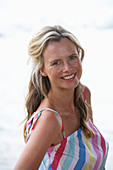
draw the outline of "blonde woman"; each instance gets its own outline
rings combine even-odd
[[[29,55],[31,56],[33,64],[33,68],[29,84],[29,91],[26,100],[26,106],[28,114],[26,124],[25,122],[24,137],[26,145],[15,167],[15,170],[32,170],[36,169],[47,170],[64,170],[71,169],[69,170],[92,169],[96,170],[104,169],[108,151],[108,144],[102,135],[93,123],[92,113],[91,106],[91,95],[90,91],[86,86],[82,85],[80,81],[82,74],[82,61],[84,57],[84,51],[77,39],[72,33],[66,30],[60,26],[47,26],[42,29],[38,34],[34,36],[29,45]]]

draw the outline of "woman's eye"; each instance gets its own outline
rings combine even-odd
[[[56,61],[52,64],[54,65],[58,65],[59,63],[59,61]]]
[[[73,60],[78,57],[76,56],[70,56],[70,60]]]

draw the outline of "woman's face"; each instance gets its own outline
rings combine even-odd
[[[66,38],[61,38],[61,40],[57,42],[58,41],[53,41],[49,42],[43,53],[44,61],[44,68],[39,70],[43,76],[48,76],[51,86],[52,89],[58,88],[63,89],[73,89],[77,87],[80,80],[82,74],[82,70],[81,61],[79,58],[79,57],[76,46],[73,42]]]

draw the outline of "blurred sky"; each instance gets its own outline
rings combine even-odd
[[[74,26],[74,28],[82,27],[87,28],[85,27],[102,28],[112,28],[113,26],[113,0],[70,0],[68,1],[62,0],[13,0],[0,0],[0,34],[2,34],[6,31],[14,31],[15,28],[21,29],[25,29],[25,31],[29,31],[30,30],[34,27],[38,27],[39,23],[41,25],[45,25],[49,24],[50,25],[59,24],[61,23],[68,27],[70,27]]]

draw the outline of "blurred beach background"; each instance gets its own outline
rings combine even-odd
[[[23,124],[19,126],[19,125],[26,115],[26,111],[24,105],[25,97],[28,89],[28,85],[31,68],[31,64],[28,61],[28,51],[27,53],[28,44],[33,35],[44,26],[49,25],[60,25],[69,30],[78,38],[85,51],[85,57],[83,61],[83,73],[81,82],[89,87],[92,93],[92,103],[94,122],[95,124],[109,143],[109,152],[106,164],[106,170],[113,170],[113,1],[111,0],[69,0],[71,1],[59,0],[56,1],[52,0],[43,1],[45,0],[21,0],[17,1],[13,0],[0,0],[0,80],[0,150],[0,170],[12,170],[17,160],[25,145],[23,138]]]

